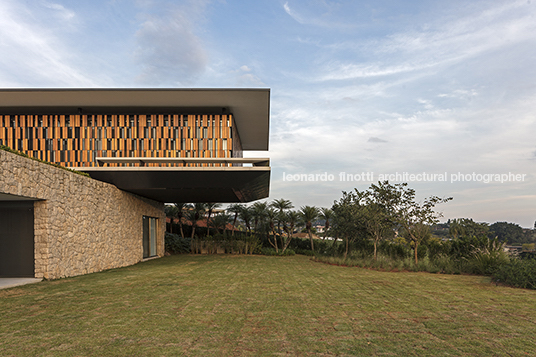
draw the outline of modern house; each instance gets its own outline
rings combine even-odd
[[[269,158],[243,158],[243,152],[249,150],[268,151],[270,90],[264,89],[0,89],[0,145],[42,161],[29,159],[0,149],[0,276],[21,276],[55,278],[77,275],[131,264],[164,254],[165,202],[246,202],[268,197],[270,177]],[[43,162],[56,164],[76,171],[68,171]]]

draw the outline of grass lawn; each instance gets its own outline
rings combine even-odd
[[[486,277],[442,275],[423,273],[393,273],[335,266],[314,262],[303,256],[287,257],[241,256],[183,256],[168,257],[124,268],[72,278],[44,282],[0,291],[0,356],[318,356],[536,356],[536,292],[492,285]]]

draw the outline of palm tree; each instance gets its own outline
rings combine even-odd
[[[203,203],[195,203],[193,207],[191,209],[188,214],[188,218],[192,223],[192,232],[191,236],[192,240],[194,238],[195,230],[196,227],[201,215],[204,214],[205,210],[205,204]]]
[[[219,229],[223,228],[223,234],[225,234],[227,229],[227,224],[229,223],[230,217],[229,215],[224,212],[223,212],[214,216],[213,221],[212,220],[213,225],[218,231],[219,234]]]
[[[266,217],[267,213],[266,211],[267,209],[267,203],[265,202],[255,202],[251,208],[251,211],[254,222],[254,228],[256,236],[258,232],[258,227],[259,223],[262,223]]]
[[[207,212],[206,224],[207,226],[207,238],[209,235],[209,229],[210,218],[212,214],[214,209],[218,208],[222,205],[218,203],[205,203],[205,209]]]
[[[178,219],[180,228],[181,237],[184,238],[184,235],[182,223],[182,219],[184,215],[184,211],[191,208],[191,205],[187,203],[174,203],[174,205],[176,209],[176,215]]]
[[[277,218],[278,213],[271,207],[269,207],[266,212],[266,216],[268,221],[268,224],[270,228],[270,232],[274,238],[274,242],[272,242],[270,238],[270,234],[268,236],[268,240],[273,247],[275,248],[276,252],[278,252],[278,247],[275,229],[275,222]]]
[[[312,226],[312,222],[316,220],[318,218],[319,214],[319,210],[317,207],[313,206],[302,206],[299,213],[300,213],[302,219],[305,224],[305,227],[309,236],[311,245],[311,249],[314,254],[314,247],[312,235],[311,230]]]
[[[244,223],[246,227],[247,232],[251,233],[251,224],[252,214],[252,210],[251,208],[246,206],[242,206],[242,209],[239,214],[240,217]]]
[[[173,223],[174,219],[176,216],[177,212],[175,207],[170,205],[165,205],[165,211],[166,217],[170,219],[170,233],[173,233]]]
[[[281,219],[284,219],[283,212],[286,210],[294,208],[294,207],[291,201],[280,198],[282,199],[277,199],[275,200],[270,203],[270,207],[274,208],[278,213],[279,214],[278,221],[278,234],[281,238]]]
[[[330,208],[321,208],[319,217],[324,220],[325,220],[324,233],[323,240],[325,240],[327,235],[327,233],[330,227],[330,221],[333,217],[334,213],[333,212]]]
[[[300,216],[298,212],[294,211],[288,211],[286,214],[285,225],[285,229],[287,233],[287,239],[282,249],[282,254],[285,251],[290,243],[294,229],[298,221]],[[288,222],[288,227],[287,225]]]
[[[233,229],[232,234],[234,237],[234,232],[236,229],[236,222],[238,217],[244,206],[241,204],[232,204],[227,208],[227,212],[234,214],[233,225]]]

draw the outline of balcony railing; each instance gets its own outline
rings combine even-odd
[[[143,157],[97,157],[96,159],[97,165],[101,167],[107,164],[109,166],[113,165],[138,166],[142,167],[147,165],[152,166],[168,166],[166,165],[178,166],[182,165],[183,167],[190,166],[215,166],[219,167],[238,166],[254,166],[252,167],[261,166],[267,167],[270,166],[270,158],[179,158]]]

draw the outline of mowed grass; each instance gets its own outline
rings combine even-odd
[[[135,266],[72,278],[45,282],[0,291],[0,356],[362,356],[536,356],[536,291],[496,286],[485,277],[444,275],[423,273],[398,273],[334,266],[311,261],[308,257],[222,256],[183,256],[168,257],[139,264]]]

